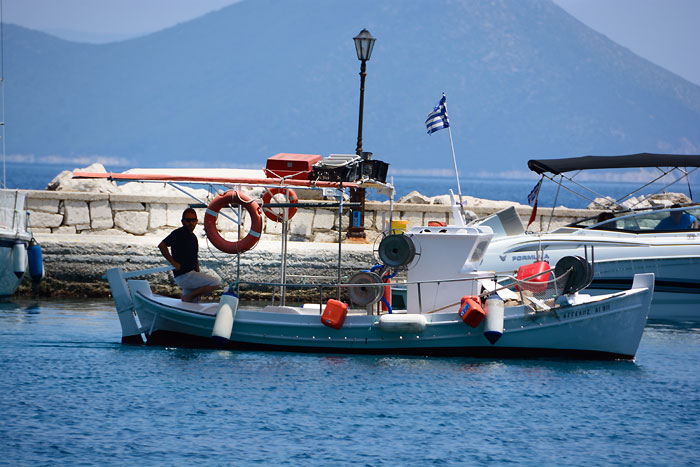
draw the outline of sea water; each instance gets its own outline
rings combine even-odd
[[[20,299],[0,304],[0,464],[15,465],[373,465],[698,465],[700,459],[700,324],[649,323],[635,361],[604,362],[550,359],[497,359],[327,355],[274,352],[244,352],[121,345],[119,322],[112,302],[96,300],[65,301]]]

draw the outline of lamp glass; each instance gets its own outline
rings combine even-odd
[[[374,44],[376,39],[364,28],[357,36],[353,38],[355,45],[358,59],[362,61],[366,61],[370,59]]]

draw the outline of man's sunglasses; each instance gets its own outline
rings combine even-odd
[[[182,219],[186,222],[197,222],[197,218],[184,218],[186,219]]]

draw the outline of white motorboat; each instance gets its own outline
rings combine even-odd
[[[359,271],[346,282],[340,281],[340,261],[337,281],[322,283],[291,283],[284,278],[287,213],[275,219],[282,220],[281,277],[280,282],[268,285],[280,287],[279,301],[266,306],[238,308],[238,299],[227,292],[215,303],[185,303],[179,299],[153,294],[147,280],[133,278],[152,271],[123,272],[120,268],[109,269],[107,275],[122,329],[122,343],[180,346],[193,346],[333,353],[502,356],[520,357],[545,356],[608,359],[632,359],[639,345],[653,294],[653,274],[638,274],[628,290],[600,296],[591,296],[581,291],[591,279],[589,263],[579,258],[566,258],[553,270],[543,271],[539,276],[522,280],[506,277],[508,284],[492,273],[475,270],[493,236],[491,227],[416,227],[405,233],[386,235],[376,248],[380,263],[369,271]],[[401,284],[407,288],[407,305],[402,311],[381,305],[389,287],[388,271],[403,270],[406,280]],[[216,195],[212,201],[197,200],[207,205],[206,216],[220,212],[222,199],[230,200],[232,207],[241,209],[240,180],[216,178],[215,182],[226,185],[226,193]],[[319,302],[293,305],[288,303],[286,290],[295,287],[319,290]],[[259,225],[260,205],[253,201],[244,203],[253,230]],[[270,179],[256,181],[245,179],[246,184],[263,185],[283,191],[290,189],[281,179],[274,187]],[[84,178],[90,176],[138,180],[139,174],[75,174]],[[264,204],[264,208],[304,208],[304,202]],[[212,223],[208,223],[207,235],[215,246],[222,243]],[[245,286],[246,282],[237,277],[230,290]],[[337,202],[340,224],[344,203],[340,195]],[[145,179],[167,181],[168,177],[150,175]],[[345,182],[339,189],[358,185]],[[318,182],[311,181],[305,186],[312,187]]]
[[[582,255],[584,250],[593,248],[595,259],[595,275],[588,289],[589,293],[608,293],[628,289],[636,273],[652,272],[655,276],[655,291],[649,318],[668,320],[700,320],[700,231],[692,222],[675,224],[664,220],[673,217],[700,220],[700,204],[688,204],[678,207],[638,209],[624,209],[620,205],[624,200],[617,200],[602,213],[544,233],[526,232],[516,214],[503,212],[476,223],[482,225],[491,225],[497,233],[484,257],[481,268],[497,271],[516,271],[522,266],[540,259],[554,264],[565,256]],[[696,168],[700,166],[700,156],[684,156],[649,154],[639,154],[627,156],[603,157],[591,156],[565,159],[531,160],[528,164],[532,170],[549,178],[559,176],[558,183],[565,179],[570,181],[575,177],[566,177],[565,173],[598,169],[652,167],[661,168],[660,176],[668,176],[683,168]],[[682,180],[689,173],[682,169]],[[583,186],[575,181],[578,190]]]

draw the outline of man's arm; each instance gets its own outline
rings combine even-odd
[[[179,270],[180,268],[180,263],[174,260],[167,245],[166,246],[165,241],[163,241],[158,245],[159,251],[160,249],[162,256],[176,269],[174,270]]]

